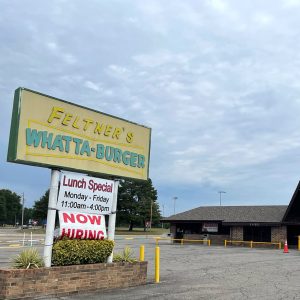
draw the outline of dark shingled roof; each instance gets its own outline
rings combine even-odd
[[[275,205],[273,206],[220,206],[200,207],[162,219],[163,222],[188,221],[221,221],[224,223],[281,223],[287,209],[287,205]]]

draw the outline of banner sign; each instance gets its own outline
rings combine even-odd
[[[59,211],[59,216],[60,228],[59,235],[61,238],[65,236],[71,239],[91,239],[96,240],[103,239],[107,237],[106,232],[105,217],[101,215],[88,214],[82,213],[76,213],[63,211]]]
[[[146,180],[148,179],[151,129],[141,125],[87,108],[20,87],[15,92],[8,153],[7,160],[11,162],[61,169],[90,174],[104,174]]]
[[[202,227],[202,231],[205,232],[218,232],[218,223],[203,223]]]
[[[57,204],[57,210],[80,212],[88,213],[93,214],[99,214],[104,215],[111,214],[111,211],[113,199],[114,181],[102,179],[75,174],[70,174],[62,173],[60,183],[60,187]]]

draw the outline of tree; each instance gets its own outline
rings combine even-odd
[[[33,212],[32,214],[33,218],[41,222],[47,218],[48,205],[49,197],[49,191],[48,189],[45,193],[39,200],[35,201],[33,208]]]
[[[6,204],[6,200],[2,194],[0,197],[0,223],[3,227],[3,224],[5,224],[7,220],[7,213]]]
[[[6,215],[6,219],[5,223],[8,224],[15,224],[15,222],[19,219],[21,219],[21,207],[22,209],[21,201],[21,197],[15,193],[9,190],[5,189],[1,189],[0,192],[0,197],[4,198],[5,200]],[[1,201],[4,202],[4,200]]]
[[[25,207],[24,210],[24,224],[28,224],[29,220],[32,219],[33,219],[33,208],[29,208]]]
[[[155,225],[159,224],[160,214],[159,210],[159,206],[157,202],[157,190],[153,187],[151,179],[146,180],[148,181],[126,180],[121,180],[118,193],[117,218],[117,224],[129,224],[129,231],[133,231],[132,230],[134,226],[143,226],[144,230],[146,230],[147,221],[150,221],[151,217],[151,206],[152,208],[152,224]]]

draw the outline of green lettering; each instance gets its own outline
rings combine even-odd
[[[50,149],[55,150],[57,149],[55,148],[59,148],[59,151],[62,152],[64,151],[63,143],[62,141],[62,137],[61,135],[57,135],[54,140],[53,145],[52,143],[52,148]]]
[[[87,156],[90,156],[91,155],[89,143],[86,139],[84,142],[83,140],[83,144],[81,148],[80,155],[83,155],[85,152]]]
[[[38,146],[40,143],[42,135],[43,132],[39,131],[39,132],[35,129],[32,130],[31,128],[26,128],[26,144],[27,146],[31,146],[33,144],[35,148],[38,147]]]
[[[128,151],[124,151],[122,155],[122,160],[125,165],[129,165],[130,159],[131,158],[126,156],[130,155],[130,152]]]
[[[73,142],[77,143],[76,144],[75,149],[75,154],[77,154],[78,156],[79,152],[79,148],[81,143],[82,145],[83,140],[78,138],[73,138]]]
[[[97,144],[97,148],[96,157],[98,159],[103,159],[104,155],[104,145],[102,144]]]

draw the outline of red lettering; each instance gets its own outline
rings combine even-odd
[[[97,234],[97,239],[103,240],[104,239],[104,235],[103,231],[98,231]]]
[[[87,217],[86,216],[82,214],[78,214],[77,216],[76,214],[76,218],[79,223],[87,223]]]
[[[68,215],[67,213],[63,212],[63,217],[64,223],[68,223],[70,221],[71,223],[75,223],[75,218],[74,214],[72,214]]]
[[[67,186],[67,183],[65,182],[66,178],[66,176],[64,176],[63,181],[63,186]]]
[[[78,229],[77,228],[76,237],[74,238],[78,239],[82,239],[80,238],[82,237],[84,232],[82,231],[84,230]]]
[[[94,240],[96,235],[96,231],[94,230],[89,230],[88,239]]]
[[[100,225],[101,223],[101,216],[99,215],[88,215],[88,218],[91,224],[95,224],[95,221],[97,225]]]

